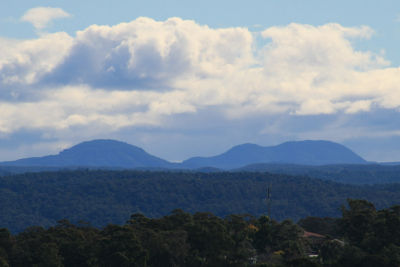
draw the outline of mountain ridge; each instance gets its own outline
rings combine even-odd
[[[149,167],[171,168],[173,164],[165,160],[149,154],[141,148],[124,142],[107,139],[96,139],[98,140],[86,141],[78,144],[62,151],[58,154],[41,157],[36,157],[20,159],[15,161],[1,162],[0,165],[5,166],[30,166],[53,167],[107,167],[126,168]]]
[[[184,166],[192,168],[199,167],[212,167],[226,169],[240,168],[247,165],[259,163],[270,163],[308,165],[352,164],[366,164],[367,161],[343,145],[329,141],[321,140],[305,140],[303,141],[290,141],[274,146],[261,146],[253,144],[244,144],[236,146],[221,154],[210,157],[194,157],[182,162]]]
[[[256,144],[248,143],[234,146],[225,152],[215,156],[207,157],[193,157],[183,161],[182,163],[173,163],[158,157],[151,155],[141,148],[124,142],[107,139],[98,139],[80,143],[67,149],[63,150],[56,155],[50,155],[42,157],[38,157],[26,158],[13,161],[0,162],[0,166],[71,167],[95,167],[124,168],[129,169],[140,168],[183,169],[215,168],[222,169],[233,169],[253,164],[266,163],[313,165],[348,164],[366,164],[367,162],[361,157],[343,145],[329,141],[319,140],[290,141],[274,146],[261,146]]]

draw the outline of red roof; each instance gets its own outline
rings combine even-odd
[[[323,235],[311,232],[304,231],[303,237],[312,237],[321,238],[325,238],[325,236]]]

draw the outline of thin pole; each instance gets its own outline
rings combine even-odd
[[[271,220],[271,185],[269,185],[267,189],[267,206],[268,212],[268,216]]]

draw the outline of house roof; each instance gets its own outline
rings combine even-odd
[[[303,237],[308,237],[321,238],[325,238],[325,236],[320,234],[306,231],[304,231]]]

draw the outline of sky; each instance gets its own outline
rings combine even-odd
[[[369,161],[400,161],[400,23],[400,0],[355,0],[351,1],[287,0],[151,1],[109,1],[5,0],[0,2],[0,161],[53,154],[80,142],[95,139],[116,139],[144,148],[147,152],[171,161],[180,161],[193,156],[209,156],[219,154],[238,144],[251,143],[267,146],[294,140],[327,140],[342,143]]]

